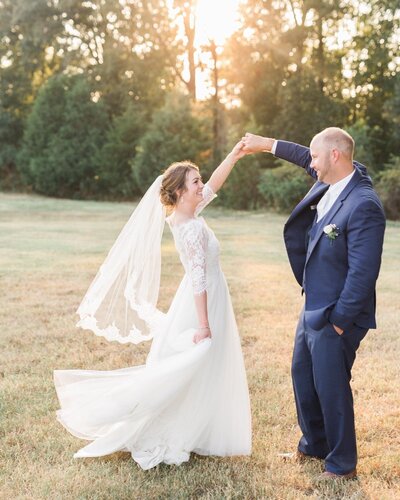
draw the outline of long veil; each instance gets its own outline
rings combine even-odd
[[[97,335],[105,337],[107,340],[135,344],[152,339],[160,328],[165,315],[156,308],[159,293],[161,264],[161,240],[165,222],[166,211],[160,200],[160,190],[162,179],[161,174],[153,183],[143,197],[119,235],[85,295],[77,311],[80,318],[77,324],[78,327],[91,330]]]

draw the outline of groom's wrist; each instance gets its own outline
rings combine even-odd
[[[274,147],[276,140],[273,138],[263,138],[263,142],[262,147],[263,152],[275,153],[274,152]]]
[[[339,313],[334,309],[333,309],[330,314],[328,320],[332,325],[336,325],[336,326],[344,331],[348,329],[352,326],[353,322],[352,318],[350,319]]]

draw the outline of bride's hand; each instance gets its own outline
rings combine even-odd
[[[232,156],[235,161],[239,160],[247,154],[244,150],[243,147],[244,149],[245,144],[243,140],[240,140],[233,148],[229,156]]]
[[[211,333],[210,328],[202,328],[198,330],[197,331],[193,338],[193,342],[196,344],[203,340],[207,338],[211,338]]]

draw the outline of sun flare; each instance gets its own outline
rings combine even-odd
[[[196,45],[199,46],[212,40],[218,45],[222,45],[227,38],[234,32],[237,26],[237,13],[239,0],[198,0],[196,15],[197,21],[197,26]]]
[[[237,15],[240,0],[198,0],[196,12],[196,35],[195,44],[197,48],[207,45],[212,41],[218,46],[223,46],[225,42],[234,32],[237,28],[238,24]],[[210,95],[210,90],[207,75],[203,72],[198,72],[196,85],[197,93],[199,99],[207,99]],[[205,59],[209,58],[206,54]]]

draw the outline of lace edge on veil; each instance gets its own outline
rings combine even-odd
[[[146,335],[133,324],[127,335],[125,336],[120,335],[120,331],[113,320],[111,324],[104,328],[100,328],[97,323],[97,319],[92,314],[79,314],[80,318],[76,325],[76,327],[86,330],[90,330],[97,336],[103,337],[109,341],[115,341],[122,344],[130,343],[137,344],[147,341],[152,340],[162,328],[163,321],[165,317],[165,314],[150,304],[144,304],[141,306],[137,306],[134,308],[141,319],[146,319],[142,316],[148,316],[147,314],[143,315],[141,311],[151,308],[155,309],[150,322],[146,321],[146,324],[149,329],[149,333]]]
[[[166,216],[165,209],[160,200],[160,189],[163,175],[159,175],[149,188],[123,228],[76,311],[80,319],[75,326],[92,331],[96,336],[101,336],[110,341],[116,341],[123,344],[130,343],[136,344],[152,339],[161,328],[165,314],[157,309],[161,269],[161,242]],[[132,317],[130,313],[135,313],[137,317]]]

